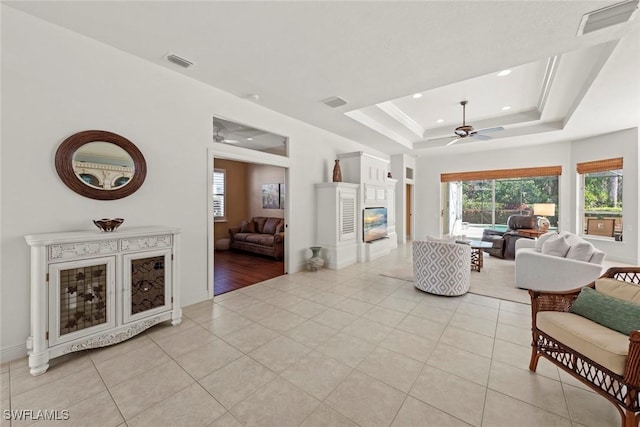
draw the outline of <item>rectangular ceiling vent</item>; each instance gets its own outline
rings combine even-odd
[[[340,107],[341,106],[346,105],[347,102],[343,99],[339,97],[331,97],[326,99],[322,100],[323,103],[328,106],[332,108]]]
[[[638,11],[639,0],[628,0],[583,15],[578,31],[578,36],[586,34],[615,25],[626,22],[634,18]]]
[[[168,61],[173,63],[184,68],[188,68],[194,65],[194,63],[186,59],[172,53],[169,53],[166,58]]]

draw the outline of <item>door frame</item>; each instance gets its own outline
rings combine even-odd
[[[285,202],[284,217],[286,234],[291,235],[289,224],[291,212],[292,200],[291,196],[294,192],[292,188],[294,184],[290,178],[290,170],[292,163],[290,158],[278,155],[232,146],[222,143],[213,143],[213,147],[207,148],[207,233],[207,294],[209,299],[214,298],[214,255],[215,257],[213,198],[211,185],[213,179],[214,161],[217,158],[256,164],[281,167],[285,170]],[[290,253],[290,239],[287,235],[284,246],[284,274],[288,274],[291,260]]]
[[[409,240],[413,240],[414,236],[415,229],[414,218],[414,202],[415,186],[413,182],[406,182],[405,185],[405,219],[406,225],[405,223],[404,237],[403,241]],[[408,222],[406,219],[408,216]]]

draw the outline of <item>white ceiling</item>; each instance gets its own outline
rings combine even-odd
[[[307,2],[129,1],[7,1],[3,3],[242,97],[258,93],[259,99],[248,100],[388,153],[456,152],[575,139],[640,125],[640,18],[582,36],[576,35],[583,14],[616,3],[608,1],[451,1],[412,2],[378,1]],[[462,122],[461,100],[468,100],[466,120],[477,129],[502,125],[506,130],[492,133],[490,141],[465,140],[444,149],[453,131]],[[195,62],[196,66],[186,70],[166,61],[165,56],[171,52]],[[335,95],[347,100],[347,105],[332,109],[320,101]],[[497,71],[511,69],[510,76],[496,77]],[[555,57],[555,68],[549,71],[548,64]],[[410,96],[418,92],[424,95],[418,100]]]

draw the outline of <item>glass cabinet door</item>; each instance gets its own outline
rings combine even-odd
[[[130,254],[124,255],[124,303],[123,322],[125,323],[157,313],[163,312],[171,309],[171,250],[162,250],[137,254]]]
[[[53,345],[105,330],[115,326],[114,282],[115,276],[115,257],[106,257],[87,260],[51,264],[49,272],[51,288],[49,294],[49,343]]]

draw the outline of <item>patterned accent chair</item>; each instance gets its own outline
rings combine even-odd
[[[469,290],[470,284],[471,258],[471,245],[436,241],[414,241],[412,246],[413,252],[413,265],[415,282],[415,287],[423,291],[438,295],[456,296],[465,294]]]

